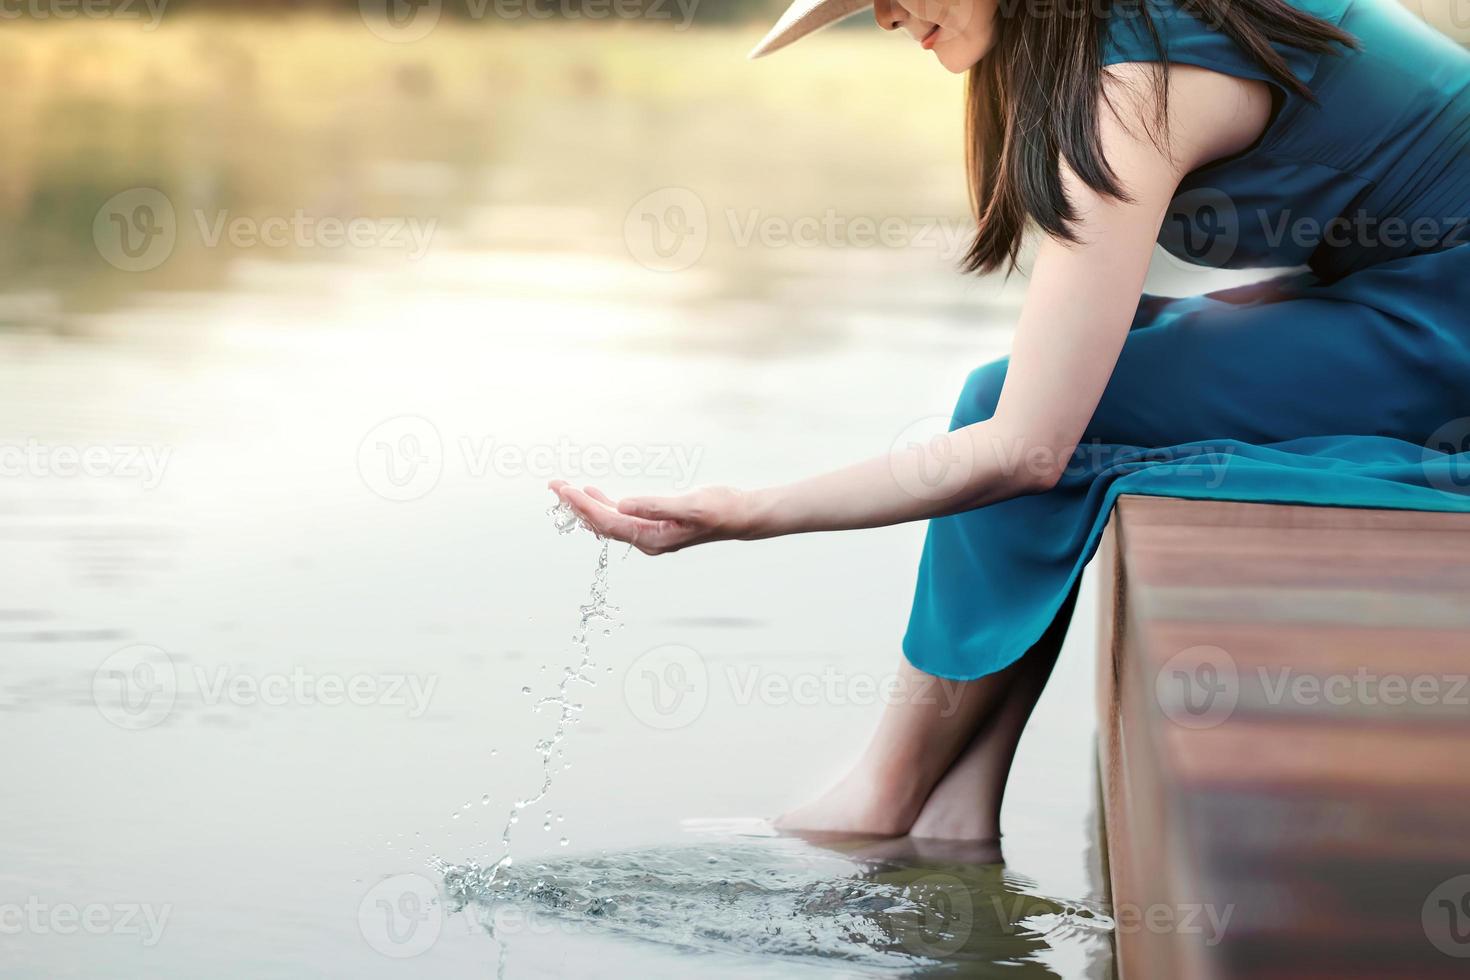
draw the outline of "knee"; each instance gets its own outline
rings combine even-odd
[[[1003,358],[978,367],[970,373],[960,395],[954,412],[953,425],[957,427],[987,420],[994,415],[1008,368],[1008,358]]]

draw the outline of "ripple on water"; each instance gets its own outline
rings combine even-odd
[[[892,842],[816,846],[794,838],[754,838],[744,841],[648,848],[586,857],[569,857],[501,868],[495,876],[474,864],[446,868],[445,885],[458,910],[473,915],[493,933],[497,915],[506,911],[558,921],[561,927],[643,940],[692,950],[741,955],[816,958],[885,973],[970,965],[1004,967],[1012,977],[1054,976],[1035,956],[1058,940],[1083,942],[1112,930],[1112,920],[1097,906],[1038,897],[999,863],[980,864],[921,859]]]

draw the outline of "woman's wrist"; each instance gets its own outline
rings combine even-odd
[[[733,523],[731,538],[738,540],[756,540],[780,535],[787,532],[780,529],[777,520],[779,488],[763,488],[740,493],[738,512]]]

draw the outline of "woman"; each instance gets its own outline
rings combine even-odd
[[[1003,784],[1023,726],[1046,681],[1067,628],[1078,581],[1118,493],[1368,507],[1469,510],[1470,310],[1470,57],[1388,0],[1146,0],[875,0],[878,26],[906,34],[953,72],[968,72],[969,176],[978,229],[964,267],[977,272],[1013,265],[1028,226],[1042,231],[1010,358],[976,369],[961,394],[948,437],[794,484],[750,492],[714,487],[675,497],[615,500],[556,481],[551,488],[596,531],[655,555],[710,541],[861,528],[931,518],[900,670],[909,696],[887,709],[865,754],[837,787],[779,821],[794,830],[981,840],[997,837]],[[1155,240],[1180,257],[1216,266],[1306,267],[1309,271],[1204,296],[1173,300],[1141,294]],[[863,0],[798,0],[752,55],[775,50],[864,4]],[[920,696],[941,679],[958,685],[944,697]]]

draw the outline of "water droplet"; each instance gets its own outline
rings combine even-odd
[[[483,795],[481,801],[482,805],[489,805],[490,801],[490,797],[488,793]]]
[[[532,691],[531,686],[523,686],[521,689],[521,693],[524,695],[530,695]]]
[[[458,819],[461,814],[457,811],[450,813],[450,819]]]
[[[559,841],[559,845],[564,847],[569,844],[568,838],[564,836]]]

